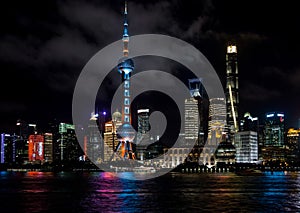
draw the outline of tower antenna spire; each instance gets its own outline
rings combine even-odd
[[[125,0],[124,3],[124,20],[123,27],[124,25],[123,34],[123,39],[122,37],[123,43],[123,55],[124,57],[128,57],[129,52],[128,47],[129,40],[128,27],[128,23],[127,16],[128,12],[127,7],[127,0]]]

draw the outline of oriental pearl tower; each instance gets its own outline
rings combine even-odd
[[[133,152],[132,147],[133,141],[135,137],[135,131],[131,124],[131,113],[130,106],[131,102],[130,95],[130,81],[131,73],[134,69],[134,64],[132,59],[128,57],[129,53],[128,47],[129,43],[128,25],[127,14],[127,1],[125,0],[124,17],[124,27],[122,40],[123,42],[123,57],[119,60],[118,65],[118,71],[121,75],[123,84],[123,92],[122,115],[122,124],[117,130],[118,144],[114,152],[120,151],[121,158],[126,159],[135,159],[135,156]]]

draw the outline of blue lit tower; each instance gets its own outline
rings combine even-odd
[[[134,64],[132,59],[128,57],[129,53],[128,49],[129,39],[128,29],[127,12],[127,1],[125,0],[124,19],[124,24],[123,39],[122,37],[123,43],[123,57],[119,61],[118,66],[118,70],[121,74],[124,87],[123,88],[123,96],[124,96],[122,108],[122,125],[117,129],[117,133],[119,142],[116,148],[116,151],[121,150],[121,158],[133,159],[135,158],[132,149],[132,143],[135,137],[135,132],[131,124],[131,120],[130,103],[131,105],[130,96],[130,81],[131,73],[134,69]]]

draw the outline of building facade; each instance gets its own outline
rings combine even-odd
[[[285,137],[285,124],[284,113],[280,112],[269,112],[271,113],[266,113],[265,117],[264,136],[264,141],[262,149],[262,157],[264,162],[280,161],[283,162],[286,160]]]
[[[14,164],[16,161],[16,148],[15,144],[17,139],[18,139],[18,136],[14,134],[13,135],[4,133],[1,134],[0,155],[1,153],[0,159],[0,163],[3,164]]]
[[[213,98],[209,100],[210,104],[209,105],[209,111],[208,132],[208,136],[206,145],[204,147],[202,152],[200,156],[199,163],[200,164],[206,165],[210,167],[215,165],[216,164],[215,157],[215,152],[218,146],[223,139],[223,136],[225,132],[226,122],[226,108],[225,99],[223,98]]]
[[[298,162],[300,159],[300,129],[289,128],[287,132],[287,136],[286,141],[287,141],[286,148],[287,160],[291,162],[293,161]]]
[[[72,124],[64,123],[60,123],[59,126],[59,138],[54,144],[54,152],[55,160],[61,162],[61,161],[68,162],[74,162],[79,161],[79,160],[84,154],[82,148],[81,148],[79,143],[77,140],[75,132],[75,126]]]
[[[33,135],[29,135],[28,142],[28,156],[29,162],[33,162],[37,161],[41,163],[44,161],[44,136],[40,134],[35,134]]]
[[[284,119],[284,113],[280,112],[270,112],[272,113],[267,113],[265,116],[265,135],[264,146],[269,147],[267,146],[278,147],[283,147],[284,145],[285,124]]]
[[[103,142],[101,134],[100,129],[98,126],[97,122],[96,122],[98,118],[98,114],[96,114],[92,113],[91,116],[90,121],[88,125],[88,131],[87,142],[85,146],[86,151],[85,155],[86,154],[87,159],[97,164],[102,162],[104,158],[104,153]]]
[[[117,109],[112,115],[112,120],[105,123],[104,140],[104,161],[106,162],[111,160],[115,160],[115,158],[113,158],[113,154],[115,150],[118,143],[117,134],[117,130],[122,124],[122,115]]]
[[[192,145],[193,144],[198,144],[199,128],[199,120],[198,101],[194,97],[190,97],[192,98],[185,99],[184,109],[185,115],[185,121],[184,125],[185,131],[185,143],[188,144]]]
[[[52,163],[53,161],[53,134],[51,133],[44,133],[44,158],[45,162]]]
[[[136,157],[137,159],[142,161],[146,159],[146,152],[147,148],[150,143],[150,126],[149,117],[150,113],[149,109],[140,109],[137,111],[138,117],[138,130],[136,140]]]
[[[257,163],[258,161],[258,136],[257,132],[251,131],[243,131],[235,134],[235,138],[236,158],[236,163]]]

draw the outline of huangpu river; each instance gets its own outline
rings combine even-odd
[[[120,212],[241,212],[300,212],[300,172],[265,172],[263,176],[239,176],[234,173],[205,173],[195,174],[169,173],[158,178],[139,181],[118,178],[107,172],[60,172],[56,173],[50,172],[10,172],[2,171],[0,175],[0,212],[20,212],[24,213],[41,212]]]

